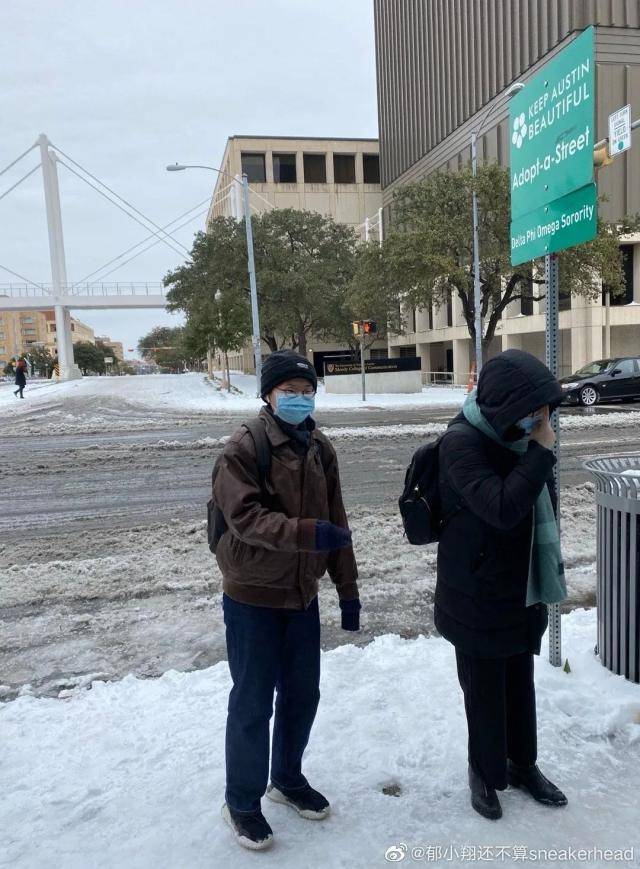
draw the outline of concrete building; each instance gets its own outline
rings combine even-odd
[[[233,136],[228,139],[221,166],[226,175],[241,177],[246,172],[251,189],[250,198],[253,213],[277,208],[290,208],[317,212],[353,227],[364,240],[371,224],[371,237],[377,232],[377,221],[382,202],[381,195],[378,139],[367,139]],[[217,181],[207,221],[221,215],[240,219],[243,215],[241,187],[220,174]],[[253,370],[253,352],[249,343],[242,353],[229,355],[230,368],[247,372]],[[341,347],[312,341],[309,356],[319,366],[323,353],[345,351]],[[374,351],[386,348],[386,344],[380,344]],[[268,349],[265,344],[262,351],[267,353]]]
[[[46,347],[53,358],[57,356],[57,347],[55,314],[53,309],[38,310],[31,309],[11,311],[0,309],[0,372],[11,358],[26,355],[37,346]],[[97,339],[92,328],[76,318],[72,317],[70,326],[73,343],[86,342],[95,344]],[[119,359],[123,359],[123,348],[121,342],[113,342],[107,338],[99,338],[106,344],[114,348],[114,354]]]
[[[596,138],[607,136],[608,114],[629,102],[633,119],[640,117],[640,2],[633,0],[457,0],[374,0],[378,99],[383,206],[388,225],[393,191],[438,169],[454,170],[469,163],[471,134],[492,111],[478,141],[478,161],[509,163],[509,131],[507,90],[514,81],[525,82],[590,24],[595,26],[596,96]],[[465,383],[473,351],[457,297],[437,311],[408,311],[407,334],[391,340],[391,355],[420,355],[423,371],[436,372]],[[560,318],[561,374],[570,373],[589,361],[606,355],[606,312],[601,300],[592,303],[578,296],[562,300]],[[626,296],[612,301],[610,320],[611,354],[640,354],[640,236],[633,237],[623,247],[627,288]],[[610,219],[640,212],[640,141],[636,138],[629,152],[598,173],[598,191],[609,198],[599,211]],[[544,358],[545,303],[515,301],[506,310],[489,354],[517,346]]]
[[[103,345],[112,349],[114,358],[119,361],[124,361],[124,351],[122,342],[114,341],[107,336],[96,336],[95,341],[100,343]]]
[[[17,357],[29,352],[33,348],[39,345],[46,345],[48,338],[45,319],[40,311],[0,311],[0,374],[11,358]]]
[[[95,344],[96,340],[94,330],[89,326],[71,316],[71,328],[72,344],[81,343],[81,342]],[[56,327],[55,312],[51,309],[41,312],[45,319],[47,332],[47,340],[46,344],[49,351],[53,357],[57,356],[57,346]]]

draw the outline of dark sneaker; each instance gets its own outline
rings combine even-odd
[[[330,813],[330,805],[324,796],[307,784],[305,787],[292,790],[270,784],[265,795],[272,801],[290,806],[297,811],[300,816],[307,819],[320,820],[326,818]]]
[[[529,767],[518,766],[509,760],[507,768],[508,783],[513,787],[526,790],[536,801],[549,806],[558,807],[567,805],[568,801],[564,793],[544,776],[536,765]]]
[[[480,775],[469,765],[469,785],[471,792],[471,804],[475,811],[476,811],[484,817],[491,820],[496,820],[502,817],[502,809],[498,798],[495,789],[490,787],[485,783]]]
[[[272,829],[260,811],[253,813],[244,813],[232,811],[225,802],[221,810],[222,817],[231,829],[240,845],[250,850],[263,850],[271,846],[273,839]]]

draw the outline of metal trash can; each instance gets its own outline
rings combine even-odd
[[[596,483],[597,523],[597,598],[598,652],[604,667],[636,683],[640,682],[639,637],[640,623],[640,456],[626,456],[599,458],[585,462],[584,467],[594,476]]]

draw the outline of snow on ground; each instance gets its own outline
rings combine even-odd
[[[154,677],[171,668],[187,670],[204,668],[226,656],[221,611],[221,575],[206,545],[205,523],[174,521],[150,527],[105,530],[100,536],[78,534],[40,539],[36,548],[32,542],[0,545],[0,585],[2,589],[3,641],[0,650],[0,679],[8,684],[5,695],[12,698],[28,683],[36,694],[57,695],[59,691],[84,682],[92,674],[114,679],[131,672]],[[397,510],[387,508],[379,510],[359,509],[349,512],[360,576],[363,630],[356,640],[362,645],[390,631],[409,638],[433,630],[433,597],[436,579],[436,547],[413,547],[405,541]],[[563,541],[570,606],[592,605],[595,600],[595,503],[592,483],[564,490],[562,499]],[[325,648],[354,640],[339,628],[340,615],[335,589],[327,577],[321,584],[320,600]]]
[[[166,375],[146,375],[122,377],[89,377],[65,383],[46,381],[29,381],[25,402],[14,398],[12,383],[0,383],[0,424],[11,426],[20,434],[50,434],[99,433],[118,431],[149,431],[170,425],[179,426],[207,420],[211,415],[253,413],[260,409],[262,402],[255,397],[255,377],[237,373],[232,376],[234,391],[230,394],[220,388],[219,381],[212,383],[200,374]],[[370,395],[364,404],[358,395],[328,395],[320,383],[316,401],[317,411],[451,408],[452,412],[464,402],[466,390],[462,388],[425,387],[420,394],[400,395]],[[628,428],[640,425],[640,411],[601,413],[585,410],[577,414],[562,414],[561,427],[563,431],[603,428]],[[442,422],[415,426],[392,425],[381,427],[351,428],[341,427],[330,430],[334,436],[379,438],[441,433],[447,427]]]
[[[256,376],[232,373],[234,391],[230,394],[220,388],[220,382],[211,383],[200,373],[178,375],[141,375],[121,377],[86,377],[78,380],[61,383],[49,381],[28,381],[24,403],[14,397],[12,383],[0,384],[0,409],[18,416],[30,407],[43,407],[67,398],[117,397],[144,407],[177,411],[241,411],[259,409],[263,404],[256,396]],[[359,407],[419,407],[427,405],[461,405],[466,393],[463,388],[425,387],[421,393],[403,395],[373,394],[364,405],[360,395],[335,395],[325,393],[324,385],[320,384],[316,401],[319,410],[353,409]]]
[[[184,869],[268,866],[283,869],[365,869],[387,865],[386,850],[407,851],[407,865],[428,861],[435,865],[463,866],[472,861],[461,849],[485,846],[502,865],[518,865],[517,848],[636,848],[631,861],[595,859],[588,866],[639,865],[637,783],[640,778],[640,687],[606,671],[593,654],[596,632],[595,611],[576,610],[563,619],[564,650],[572,671],[551,668],[544,654],[536,660],[540,767],[566,791],[570,805],[559,810],[540,806],[518,790],[501,793],[504,818],[490,823],[471,811],[466,780],[466,729],[452,646],[440,638],[405,640],[388,634],[363,648],[348,645],[323,654],[321,704],[303,766],[308,777],[332,801],[333,813],[325,822],[310,822],[264,799],[263,808],[276,833],[273,849],[260,855],[240,850],[218,815],[224,791],[224,725],[230,679],[226,662],[192,673],[169,672],[155,681],[129,677],[118,683],[93,682],[90,690],[75,690],[62,699],[21,698],[0,708],[0,739],[11,749],[3,754],[0,865],[19,869]],[[459,849],[438,862],[410,849],[431,847]],[[535,862],[542,866],[562,865],[542,854]],[[390,786],[398,796],[383,793]]]

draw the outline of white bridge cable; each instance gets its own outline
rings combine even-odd
[[[117,193],[88,170],[55,145],[53,145],[54,149],[61,154],[75,166],[104,188],[123,203],[146,221],[157,230],[163,232],[162,228],[133,205]],[[170,233],[163,233],[170,238],[186,252],[188,253],[188,249],[177,240],[173,238]]]
[[[37,147],[38,142],[36,142],[6,167],[0,171],[0,176],[4,174],[8,171],[15,165],[32,150]]]
[[[162,239],[157,239],[149,245],[138,252],[128,259],[123,261],[100,277],[86,285],[87,287],[91,287],[99,283],[111,274],[152,248],[159,244]],[[175,230],[178,230],[189,224],[191,221],[204,215],[209,211],[208,205],[206,208],[188,218],[185,222],[176,227]]]
[[[78,285],[86,282],[90,278],[104,270],[114,263],[154,237],[153,233],[147,236],[98,268],[72,284],[72,288]],[[181,214],[168,223],[163,226],[164,231],[180,220],[211,201],[208,196],[207,198]],[[195,214],[191,219],[195,219]]]
[[[32,169],[27,173],[18,181],[5,191],[4,193],[0,194],[0,201],[10,193],[24,181],[32,175],[39,170],[42,164],[40,162]]]
[[[1,269],[14,276],[20,278],[20,279],[46,293],[45,289],[42,285],[32,281],[24,276],[16,272],[1,264],[0,265],[0,269]]]
[[[149,227],[142,222],[139,218],[132,214],[96,186],[90,182],[62,160],[57,161],[73,174],[93,189],[100,195],[145,229],[148,231]],[[152,234],[166,244],[175,253],[182,255],[182,251],[179,250],[174,246],[172,237],[167,233],[162,234],[157,231]],[[188,255],[188,250],[178,242],[174,244],[179,244]]]
[[[211,203],[209,198],[200,203],[178,217],[171,223],[173,223],[185,216],[195,209],[207,203],[207,207],[199,212],[193,215],[177,227],[174,227],[174,231],[182,229],[192,221],[208,213],[213,204],[218,204],[228,198],[229,194],[229,189],[233,184],[229,184],[227,188],[219,191],[218,196],[226,190],[225,194],[219,201],[217,198]],[[91,287],[100,282],[111,274],[157,245],[161,239],[156,239],[156,241],[139,251],[128,259],[120,263],[102,276],[91,282],[87,286]],[[131,250],[140,245],[135,245],[129,250]],[[124,256],[128,251],[120,255]],[[102,267],[106,268],[110,263]],[[87,277],[93,276],[95,272]],[[102,271],[102,268],[95,271]],[[114,259],[120,259],[120,256]],[[150,235],[148,238],[154,237]]]

